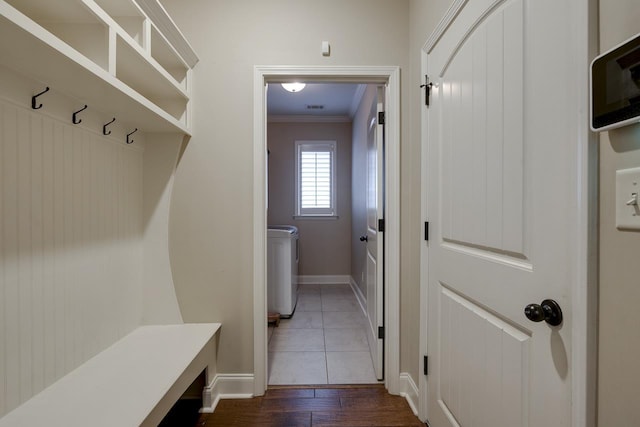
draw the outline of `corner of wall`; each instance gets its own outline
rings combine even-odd
[[[400,374],[400,379],[399,394],[406,399],[411,409],[416,416],[418,416],[419,398],[419,392],[415,382],[409,373],[404,372]]]
[[[246,399],[254,397],[254,374],[217,374],[211,383],[204,389],[203,396],[203,413],[213,413],[220,400],[225,399]]]

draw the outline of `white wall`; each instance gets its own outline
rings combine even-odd
[[[44,106],[36,111],[30,108],[31,95],[42,90],[44,86],[0,66],[0,320],[0,417],[143,323],[182,323],[173,285],[168,254],[168,218],[173,174],[184,136],[175,134],[148,134],[137,132],[131,145],[125,144],[125,134],[132,130],[119,119],[109,127],[110,136],[102,135],[102,125],[119,112],[106,112],[93,105],[80,114],[81,124],[71,124],[72,112],[82,107],[82,103],[53,89],[38,99]]]
[[[52,90],[39,100],[45,105],[37,111],[30,108],[31,95],[43,89],[41,83],[28,81],[0,67],[0,320],[0,417],[126,334],[140,324],[142,313],[142,249],[141,238],[143,230],[142,202],[143,184],[142,172],[144,136],[139,134],[138,144],[126,146],[117,125],[113,127],[113,137],[102,136],[102,127],[90,111],[85,112],[82,125],[71,125],[71,113],[79,104]]]
[[[640,369],[638,365],[638,354],[640,350],[640,334],[638,326],[638,307],[640,303],[640,276],[638,270],[638,262],[640,251],[640,232],[620,231],[615,228],[615,170],[640,166],[640,125],[634,125],[600,134],[600,246],[599,321],[598,426],[629,426],[638,424],[638,409],[640,405]],[[636,0],[600,0],[600,52],[605,51],[640,32],[640,3]]]
[[[226,373],[253,373],[253,237],[252,233],[253,157],[253,66],[261,65],[399,65],[405,73],[408,66],[408,0],[328,0],[318,1],[276,0],[266,2],[262,0],[227,1],[219,0],[164,0],[163,4],[191,42],[201,59],[194,71],[194,135],[183,156],[177,171],[170,218],[170,251],[176,290],[184,321],[222,321],[218,371]],[[402,81],[403,113],[408,107],[407,101],[410,86]],[[401,129],[403,148],[408,142],[408,122],[403,119]],[[331,57],[323,57],[321,53],[322,40],[331,42]],[[403,199],[401,209],[407,208]],[[417,341],[417,336],[407,338]]]

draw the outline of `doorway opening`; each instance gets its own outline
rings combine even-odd
[[[267,179],[268,183],[267,212],[267,309],[271,320],[268,329],[268,385],[372,384],[384,379],[383,350],[384,336],[378,336],[378,328],[384,328],[384,291],[382,268],[384,233],[378,230],[378,219],[384,219],[383,161],[384,120],[380,121],[384,108],[384,86],[379,84],[322,82],[314,83],[304,81],[290,91],[287,84],[267,84]]]
[[[349,243],[355,238],[364,237],[362,244],[367,245],[368,232],[354,236],[351,227],[351,206],[341,206],[339,199],[336,204],[338,211],[327,213],[321,220],[307,216],[293,200],[284,203],[278,202],[267,196],[275,194],[273,185],[288,180],[277,176],[287,170],[289,185],[296,184],[291,168],[299,157],[300,151],[293,148],[314,140],[307,135],[298,137],[290,135],[283,137],[285,148],[271,137],[279,132],[286,134],[301,125],[278,116],[267,109],[267,93],[282,83],[300,81],[312,86],[347,84],[361,92],[360,100],[365,97],[367,88],[375,93],[375,100],[384,97],[386,106],[385,142],[384,151],[380,157],[386,159],[380,173],[386,178],[380,194],[388,195],[379,208],[385,224],[377,223],[374,231],[378,232],[378,224],[385,227],[384,237],[385,245],[380,257],[380,282],[385,281],[385,302],[381,304],[379,321],[387,340],[379,346],[380,373],[384,368],[385,384],[390,392],[397,392],[399,377],[399,291],[398,287],[399,267],[399,172],[398,168],[399,160],[399,72],[397,67],[256,67],[254,83],[254,136],[254,267],[254,329],[255,395],[262,395],[266,389],[269,377],[268,358],[267,304],[269,299],[267,288],[267,267],[268,225],[291,225],[293,221],[299,226],[302,267],[300,271],[301,300],[292,320],[299,322],[316,322],[316,326],[324,325],[322,306],[324,293],[326,308],[334,304],[333,312],[342,305],[349,309],[338,315],[329,315],[332,322],[339,316],[354,318],[350,313],[355,304],[368,304],[359,280],[351,280],[352,269],[332,271],[339,274],[323,274],[314,263],[323,257],[304,256],[305,246],[313,253],[312,247],[304,243],[305,233],[308,241],[318,240],[318,224],[325,223],[339,224],[341,214],[347,221]],[[340,161],[350,160],[352,147],[346,147],[348,155],[341,154],[336,143],[336,172],[340,171]],[[280,195],[287,193],[291,198],[300,193],[292,189],[283,189]],[[371,268],[364,275],[360,273],[359,279],[375,277]],[[334,114],[331,119],[314,119],[319,121],[341,123]],[[327,136],[314,139],[329,142],[340,139],[337,133],[335,140]],[[349,130],[350,124],[343,120],[343,127]],[[320,309],[311,314],[314,303]],[[288,167],[282,164],[283,159],[288,159]],[[330,357],[325,353],[322,357],[327,362]],[[361,104],[354,102],[356,111]],[[330,339],[345,340],[342,336]],[[354,297],[341,298],[350,293]],[[323,104],[311,104],[316,108]],[[367,119],[371,112],[366,110]],[[351,139],[351,131],[346,139]]]

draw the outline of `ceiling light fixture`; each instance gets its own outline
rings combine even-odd
[[[294,92],[299,92],[305,88],[306,84],[304,83],[294,82],[292,83],[283,83],[281,84],[283,88],[289,92],[296,93]]]

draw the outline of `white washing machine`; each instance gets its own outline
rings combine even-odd
[[[268,311],[280,313],[281,317],[288,318],[293,315],[297,301],[298,275],[299,249],[299,235],[297,227],[286,225],[268,226],[267,238],[267,279]]]

